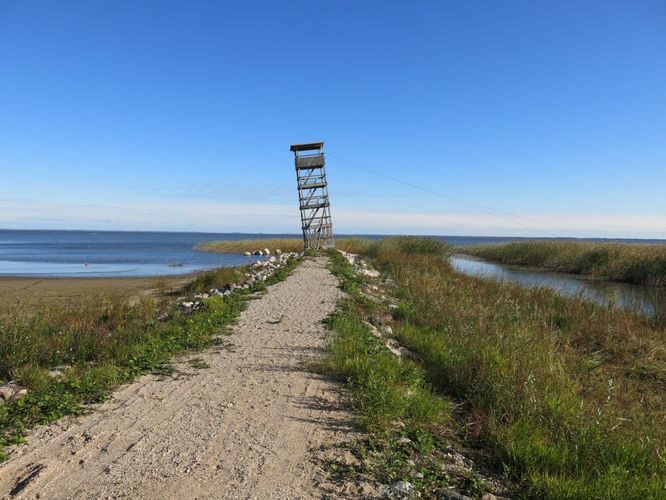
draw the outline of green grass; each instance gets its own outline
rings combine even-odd
[[[331,250],[332,269],[341,280],[341,288],[350,295],[326,322],[330,332],[327,354],[315,367],[319,371],[336,376],[345,381],[359,424],[367,434],[360,442],[350,443],[346,446],[359,460],[360,465],[353,467],[335,463],[330,467],[335,474],[346,477],[370,473],[381,484],[390,484],[400,480],[406,480],[414,484],[423,498],[439,498],[448,487],[477,497],[491,489],[472,471],[453,471],[446,467],[448,446],[452,444],[450,428],[453,423],[454,406],[450,399],[439,394],[432,386],[425,368],[407,359],[399,360],[373,335],[364,319],[370,313],[387,313],[387,306],[368,301],[359,291],[362,280],[340,253]],[[385,248],[416,248],[437,255],[448,250],[440,244],[406,239],[395,239],[374,245],[373,252]]]
[[[65,415],[83,412],[86,404],[104,400],[113,388],[147,372],[169,374],[171,370],[170,359],[179,353],[204,349],[221,342],[219,336],[245,307],[244,293],[237,293],[224,298],[212,297],[204,301],[204,309],[191,315],[182,315],[175,311],[175,303],[167,307],[171,319],[162,322],[155,319],[166,307],[152,299],[135,300],[119,297],[95,297],[82,304],[65,307],[50,307],[28,313],[17,309],[0,317],[0,382],[12,379],[28,387],[29,394],[18,401],[0,405],[0,461],[6,458],[5,447],[22,442],[25,432],[32,426],[53,421]],[[188,288],[194,292],[221,285],[223,280],[242,276],[239,270],[226,269],[202,273]],[[249,294],[285,278],[298,262],[293,260],[267,280],[250,289]],[[48,371],[63,365],[67,366],[59,377],[51,378]],[[206,368],[194,359],[192,367]]]
[[[460,426],[470,444],[486,449],[516,487],[520,496],[546,498],[663,498],[666,494],[666,339],[666,329],[631,313],[596,306],[579,299],[565,299],[547,290],[527,290],[516,286],[463,276],[453,271],[437,250],[422,252],[433,243],[384,241],[372,244],[366,254],[373,256],[376,264],[395,284],[400,307],[394,311],[396,337],[418,355],[419,366],[428,384],[460,404]]]
[[[514,242],[496,245],[485,245],[465,248],[463,252],[500,263],[539,267],[554,271],[586,275],[635,284],[666,286],[666,244],[595,243],[566,241],[540,241],[536,242]]]
[[[186,290],[192,292],[205,292],[213,288],[217,288],[221,287],[225,284],[239,282],[244,279],[244,268],[218,268],[200,273],[187,285]]]

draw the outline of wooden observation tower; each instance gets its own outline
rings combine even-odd
[[[305,248],[334,248],[332,225],[325,169],[324,142],[315,143],[297,144],[292,145],[290,149],[294,152],[303,236]]]

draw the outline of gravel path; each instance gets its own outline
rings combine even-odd
[[[181,375],[163,380],[148,375],[121,389],[87,416],[60,420],[57,424],[38,428],[29,435],[26,445],[16,448],[9,461],[0,466],[0,497],[83,498],[114,497],[173,498],[314,498],[322,495],[324,475],[313,461],[312,449],[350,438],[352,414],[340,403],[336,384],[301,369],[300,363],[319,355],[326,335],[320,321],[333,311],[340,294],[335,277],[326,269],[326,259],[306,260],[287,280],[271,287],[262,299],[251,301],[228,339],[231,345],[194,356],[210,366],[196,371],[183,359],[178,365]],[[353,492],[337,491],[344,496]]]

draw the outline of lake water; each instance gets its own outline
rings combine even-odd
[[[61,231],[26,231],[0,230],[0,276],[65,277],[129,277],[185,274],[217,267],[227,267],[245,264],[255,261],[259,257],[246,257],[242,255],[208,253],[195,250],[193,246],[200,242],[223,239],[236,240],[262,236],[256,235],[198,233]]]
[[[289,237],[301,240],[301,235],[269,234],[161,232],[62,231],[42,230],[0,230],[0,276],[63,277],[97,277],[152,276],[184,274],[217,267],[225,267],[245,264],[255,261],[258,257],[245,257],[241,255],[210,253],[194,250],[196,243],[219,240],[253,239],[270,237],[279,238]],[[436,238],[458,246],[519,240],[528,238],[447,236],[436,236]],[[366,238],[375,239],[383,237],[378,235],[357,235]]]
[[[514,283],[530,288],[543,287],[551,289],[564,296],[571,297],[581,297],[601,305],[611,305],[618,308],[636,311],[648,316],[654,316],[662,308],[666,306],[666,292],[664,288],[640,286],[587,278],[576,275],[564,274],[492,263],[463,255],[456,255],[449,259],[454,269],[466,275]]]

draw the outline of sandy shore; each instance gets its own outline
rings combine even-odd
[[[272,286],[262,299],[251,301],[235,326],[226,346],[196,355],[206,368],[194,371],[184,359],[177,365],[178,375],[167,379],[147,375],[121,389],[89,415],[67,419],[31,431],[26,444],[15,448],[7,463],[0,465],[0,497],[87,498],[115,497],[172,498],[317,498],[325,493],[329,498],[371,496],[372,490],[358,490],[358,485],[335,485],[326,482],[324,470],[314,461],[314,450],[354,436],[352,413],[341,403],[337,384],[303,369],[302,362],[318,357],[326,341],[322,319],[334,310],[341,293],[335,277],[326,269],[326,259],[305,262],[285,281]]]
[[[18,305],[23,308],[31,309],[36,307],[72,304],[91,296],[103,294],[130,296],[152,295],[179,288],[192,280],[193,275],[129,278],[42,278],[0,277],[0,312],[5,312]]]

